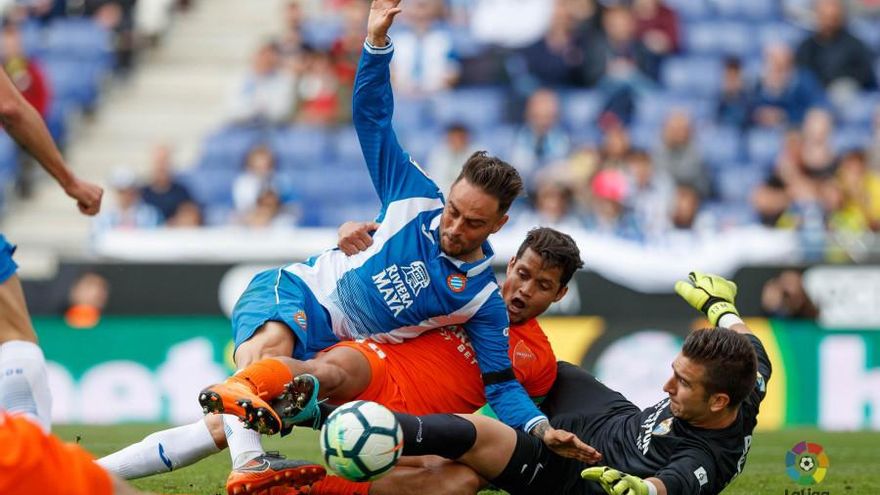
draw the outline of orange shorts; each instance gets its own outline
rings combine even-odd
[[[345,341],[334,345],[322,352],[327,352],[337,347],[346,347],[357,351],[366,358],[370,365],[371,378],[367,388],[353,400],[364,400],[376,402],[392,410],[399,411],[407,411],[407,404],[401,388],[395,380],[390,366],[386,359],[386,355],[378,345],[369,341]]]
[[[0,452],[0,493],[7,495],[29,495],[43,493],[54,493],[72,495],[109,495],[113,492],[111,479],[107,472],[95,463],[91,456],[77,445],[66,443],[51,435],[44,433],[40,427],[22,416],[12,416],[0,411],[0,444],[3,448]]]

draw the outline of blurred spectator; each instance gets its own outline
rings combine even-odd
[[[877,85],[873,67],[873,56],[869,48],[846,28],[845,8],[841,0],[816,0],[815,7],[816,27],[814,33],[800,44],[797,50],[797,64],[813,72],[832,95],[836,90],[831,86],[842,86],[846,92],[856,87],[866,89],[875,89]]]
[[[202,226],[204,222],[201,208],[195,201],[188,201],[179,205],[174,215],[167,220],[166,226],[176,228],[192,228]]]
[[[689,114],[680,110],[674,110],[667,118],[663,128],[662,144],[655,150],[652,158],[657,169],[669,174],[677,184],[686,184],[695,188],[703,198],[710,194],[710,180],[701,155],[692,134],[691,120]]]
[[[305,16],[299,0],[288,0],[283,7],[283,27],[278,42],[278,48],[280,57],[286,61],[292,58],[299,57],[308,46],[303,36],[302,26],[305,21]]]
[[[772,181],[765,184],[760,185],[752,192],[751,199],[752,206],[758,218],[760,224],[769,227],[777,227],[782,217],[788,209],[790,204],[790,199],[783,186],[777,182]]]
[[[50,86],[38,62],[28,58],[23,49],[20,31],[15,25],[10,24],[3,28],[2,39],[2,57],[4,70],[16,87],[30,104],[43,116],[47,115],[52,99]]]
[[[143,37],[150,46],[157,46],[162,36],[170,26],[172,15],[176,6],[176,0],[137,0],[135,7],[134,18],[135,26],[138,36]]]
[[[447,127],[444,140],[432,149],[429,156],[428,165],[430,174],[444,194],[448,192],[452,184],[460,173],[463,165],[474,151],[471,141],[471,135],[469,130],[463,123],[454,123]]]
[[[402,14],[403,18],[400,24],[400,30],[394,34],[395,53],[392,63],[392,72],[395,79],[395,89],[403,94],[418,95],[432,94],[453,87],[459,75],[459,65],[454,56],[452,35],[442,21],[442,0],[409,0]]]
[[[752,114],[753,121],[758,125],[770,127],[785,125],[801,125],[808,109],[825,103],[822,88],[810,72],[798,69],[794,66],[793,53],[787,45],[779,43],[768,45],[764,51],[764,61],[761,76],[755,88],[755,92],[752,98],[755,107]]]
[[[330,51],[335,67],[337,75],[344,89],[353,85],[357,68],[366,34],[367,17],[369,13],[369,6],[368,2],[350,1],[342,9],[343,28],[342,33],[334,42]],[[350,101],[346,97],[343,101]]]
[[[803,147],[802,156],[804,171],[808,177],[815,179],[829,177],[834,173],[835,157],[831,140],[833,133],[833,118],[829,111],[823,109],[815,108],[808,112],[804,120],[803,129]]]
[[[525,74],[519,74],[518,89],[524,92],[529,92],[540,86],[559,88],[581,84],[581,67],[585,61],[583,45],[579,35],[579,22],[571,13],[567,5],[570,0],[556,0],[550,24],[546,33],[541,39],[518,52],[524,65]],[[522,76],[528,77],[523,81]]]
[[[843,155],[838,166],[836,175],[843,197],[843,204],[840,210],[840,214],[851,219],[848,223],[856,223],[864,225],[874,231],[880,230],[880,174],[868,169],[866,154],[861,150],[853,150]]]
[[[273,43],[266,43],[255,53],[250,71],[245,76],[231,96],[229,104],[229,117],[232,122],[240,124],[263,123],[279,124],[286,120],[293,108],[293,81],[288,71],[281,70],[279,58],[279,50],[277,45]]]
[[[511,162],[520,172],[525,177],[529,177],[546,164],[566,157],[570,150],[570,141],[567,132],[562,129],[559,122],[560,112],[558,96],[552,90],[542,89],[532,94],[527,101],[525,113],[525,122],[516,134],[511,155]]]
[[[507,48],[520,48],[535,43],[546,32],[549,25],[553,7],[553,2],[549,0],[473,0],[473,6],[471,10],[471,32],[478,41]]]
[[[244,213],[240,218],[242,225],[253,228],[284,227],[291,227],[295,225],[296,221],[296,216],[286,210],[281,201],[279,194],[270,188],[266,188],[259,192],[254,206]]]
[[[93,328],[100,322],[100,318],[109,298],[109,284],[105,278],[95,272],[85,272],[75,280],[69,291],[68,306],[64,313],[64,319],[68,326],[79,329]]]
[[[119,75],[127,75],[134,66],[137,49],[137,42],[134,32],[134,7],[137,0],[84,0],[82,3],[85,15],[91,16],[98,25],[113,34],[112,46],[115,57],[115,69]]]
[[[624,204],[628,193],[626,179],[621,171],[613,169],[606,169],[598,172],[591,181],[592,203],[592,211],[586,216],[585,223],[587,229],[599,233],[607,234],[634,241],[643,241],[643,235],[637,220]]]
[[[631,150],[631,142],[629,134],[626,128],[621,125],[613,124],[608,126],[604,129],[601,153],[601,167],[621,169],[625,167]]]
[[[664,56],[680,51],[680,37],[678,16],[672,9],[665,5],[662,0],[633,0],[633,10],[636,20],[636,32],[638,37],[650,51],[660,56]]]
[[[675,189],[670,214],[671,225],[674,230],[681,231],[704,233],[710,232],[713,226],[711,221],[706,213],[701,210],[702,201],[699,191],[690,185],[686,184],[678,184]]]
[[[525,229],[541,226],[553,227],[564,232],[570,233],[583,229],[583,225],[574,214],[573,190],[563,182],[560,177],[555,177],[550,174],[545,174],[539,178],[537,187],[531,198],[533,209],[520,215],[516,222],[517,225]]]
[[[654,239],[660,237],[669,229],[669,212],[675,187],[671,178],[668,174],[656,170],[653,165],[649,154],[641,150],[634,150],[627,156],[625,172],[628,183],[628,204],[642,229],[647,239]]]
[[[817,318],[819,313],[818,309],[805,292],[801,274],[793,270],[785,270],[777,276],[767,281],[762,289],[761,302],[762,309],[767,316],[781,318],[802,318],[813,319]]]
[[[154,147],[152,161],[152,171],[149,183],[142,187],[141,195],[145,203],[154,207],[160,211],[164,223],[175,215],[182,204],[192,201],[192,197],[187,187],[174,179],[171,158],[172,151],[166,144]]]
[[[329,53],[311,49],[306,51],[304,69],[296,83],[296,98],[298,102],[297,106],[296,119],[300,123],[317,126],[325,126],[339,122],[341,105],[340,100],[341,85]]]
[[[115,207],[105,209],[95,218],[95,231],[100,232],[116,229],[145,229],[157,227],[161,224],[162,218],[161,213],[156,208],[145,203],[141,198],[136,176],[128,168],[118,168],[111,177],[111,186],[116,194],[116,200]]]
[[[751,103],[746,88],[740,59],[735,57],[727,57],[724,61],[724,65],[716,117],[718,123],[742,129],[746,128],[750,122]]]
[[[236,211],[242,213],[251,210],[256,204],[259,196],[264,190],[272,189],[275,173],[275,158],[270,148],[264,145],[258,145],[251,149],[245,160],[244,171],[234,179],[232,186],[233,203]]]
[[[609,93],[616,92],[621,84],[638,91],[653,87],[653,81],[658,81],[661,57],[650,51],[636,35],[636,22],[629,8],[621,4],[616,4],[607,8],[602,18],[604,34],[595,34],[586,39],[585,46],[584,83],[590,87],[601,83],[602,89]]]

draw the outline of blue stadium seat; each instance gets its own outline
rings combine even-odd
[[[687,39],[687,47],[690,52],[699,55],[733,55],[744,56],[756,50],[753,34],[748,24],[730,21],[705,21],[689,25],[686,33]]]
[[[233,126],[221,129],[211,134],[203,141],[201,156],[199,160],[199,168],[209,170],[221,170],[238,172],[243,169],[246,156],[254,146],[265,140],[266,136],[260,129],[236,127]]]
[[[326,16],[319,18],[313,18],[302,24],[303,37],[305,41],[314,47],[325,50],[330,48],[333,43],[343,31],[343,19],[339,16]]]
[[[835,112],[841,123],[852,126],[855,125],[868,126],[872,125],[875,115],[880,108],[880,95],[876,92],[864,92],[844,104],[835,106]]]
[[[691,57],[672,57],[665,60],[661,69],[661,82],[671,92],[692,97],[707,97],[714,96],[719,92],[721,77],[721,60],[716,57],[704,57],[695,56]]]
[[[876,54],[880,46],[880,21],[868,18],[856,18],[849,23],[849,27],[853,35],[860,39],[870,47],[872,51]]]
[[[842,127],[837,129],[832,138],[832,147],[836,153],[841,153],[858,149],[864,149],[869,147],[872,143],[873,135],[870,127],[855,125]]]
[[[502,125],[486,129],[476,134],[472,141],[475,145],[484,147],[489,154],[498,156],[504,159],[509,159],[513,146],[514,141],[519,127],[515,125]]]
[[[666,0],[664,3],[672,9],[676,11],[684,20],[691,20],[704,19],[710,15],[711,13],[709,6],[705,0]]]
[[[270,144],[277,157],[279,169],[284,170],[299,170],[305,168],[319,168],[330,159],[329,152],[330,151],[328,133],[323,129],[305,126],[291,126],[279,129],[271,133]]]
[[[659,123],[653,124],[639,123],[630,127],[629,131],[631,143],[633,147],[649,151],[655,149],[661,143],[662,137],[662,128]]]
[[[714,119],[715,105],[714,100],[689,96],[685,94],[674,94],[661,92],[644,95],[637,103],[636,121],[637,125],[651,125],[658,126],[662,124],[671,111],[679,109],[686,110],[696,122],[704,122]]]
[[[18,147],[14,141],[4,132],[0,129],[0,208],[4,202],[3,194],[7,188],[6,185],[12,183],[18,176],[20,164],[18,157]]]
[[[346,126],[339,129],[333,134],[331,147],[334,155],[335,160],[349,166],[365,166],[363,155],[357,135],[353,126]]]
[[[300,170],[293,173],[288,172],[289,178],[288,182],[296,196],[309,206],[322,203],[334,204],[347,201],[368,201],[377,197],[373,184],[365,167],[353,166],[337,163],[328,163],[323,167]]]
[[[406,132],[414,130],[422,130],[431,127],[432,123],[432,103],[428,98],[420,97],[395,96],[394,112],[393,117],[393,125],[398,132]]]
[[[228,208],[232,208],[232,184],[235,178],[239,174],[240,170],[207,169],[198,168],[189,170],[181,174],[178,178],[187,186],[198,203],[207,206],[216,206]]]
[[[736,162],[742,158],[742,137],[741,133],[738,129],[730,127],[715,126],[705,127],[701,127],[695,130],[697,140],[706,162],[710,164],[720,164]]]
[[[22,44],[25,53],[31,57],[41,57],[45,51],[45,47],[44,32],[42,26],[37,22],[31,21],[27,21],[19,24],[19,31],[21,36]]]
[[[46,76],[51,83],[54,97],[64,102],[73,102],[80,108],[91,109],[95,107],[98,102],[100,77],[102,71],[101,67],[91,62],[84,62],[71,59],[53,57],[44,59],[43,66]]]
[[[722,201],[743,204],[747,204],[754,188],[763,182],[766,177],[765,169],[756,164],[746,163],[729,163],[715,169],[714,174],[715,186],[715,190],[718,196]]]
[[[54,98],[51,102],[45,120],[48,129],[54,140],[62,150],[66,144],[67,129],[72,111],[71,103],[57,98]]]
[[[434,120],[441,126],[456,122],[461,122],[473,128],[479,128],[485,126],[493,126],[502,122],[506,108],[506,95],[504,89],[496,87],[487,87],[485,88],[474,88],[460,89],[440,94],[434,98],[432,107]]]
[[[757,37],[761,48],[771,43],[778,42],[794,47],[808,35],[807,31],[793,24],[781,21],[762,22],[757,29],[758,33]]]
[[[780,17],[780,13],[775,2],[770,0],[709,0],[710,7],[714,14],[724,18],[728,18],[748,20],[763,20],[772,19]]]
[[[585,90],[573,90],[561,94],[561,119],[563,124],[569,129],[573,131],[584,127],[595,127],[604,103],[604,99],[597,91]]]
[[[783,141],[783,134],[780,130],[774,129],[756,128],[749,131],[746,138],[746,146],[748,157],[751,161],[763,167],[767,167],[773,164],[781,148]]]
[[[370,202],[353,201],[313,203],[305,205],[301,225],[309,227],[329,227],[334,228],[347,221],[366,221],[374,219],[378,213],[380,205],[378,199],[374,199]]]
[[[45,49],[48,56],[59,57],[97,63],[105,69],[112,65],[112,34],[88,18],[67,18],[54,21],[49,27],[47,32]]]
[[[412,156],[417,162],[421,163],[427,160],[434,146],[439,144],[443,137],[442,130],[424,130],[422,131],[408,132],[399,134],[399,140],[402,148]]]

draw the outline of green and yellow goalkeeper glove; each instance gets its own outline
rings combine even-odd
[[[591,481],[598,482],[607,494],[612,495],[649,495],[651,492],[648,487],[648,483],[642,479],[605,466],[598,466],[585,469],[581,472],[581,477],[586,480]]]
[[[693,307],[706,314],[712,326],[718,326],[719,319],[725,314],[739,315],[734,303],[737,292],[736,284],[719,276],[697,272],[690,272],[688,282],[678,281],[675,285],[675,291]]]

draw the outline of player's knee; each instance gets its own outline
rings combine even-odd
[[[474,471],[470,468],[464,465],[456,463],[451,463],[447,466],[444,466],[437,481],[438,481],[440,490],[437,492],[444,495],[475,495],[481,488],[484,483],[481,477]]]
[[[286,325],[278,322],[267,322],[255,332],[253,336],[239,346],[235,353],[236,366],[240,369],[259,360],[274,357],[291,357],[295,343],[294,335]]]

